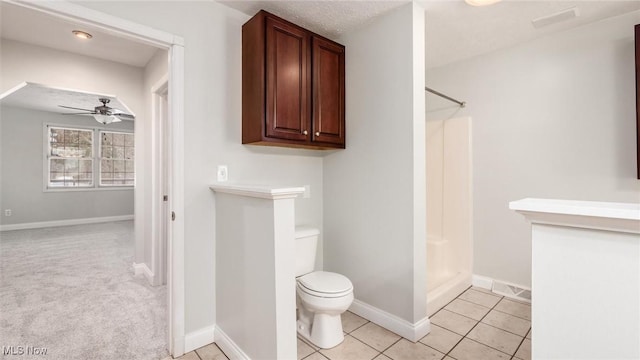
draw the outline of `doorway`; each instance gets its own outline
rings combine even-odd
[[[152,216],[141,216],[148,227],[159,233],[164,234],[164,245],[158,244],[158,262],[164,262],[161,278],[167,284],[168,306],[168,342],[169,352],[176,357],[184,354],[184,220],[182,215],[184,207],[184,183],[182,178],[183,140],[182,122],[184,117],[184,54],[183,41],[179,36],[149,28],[133,22],[98,12],[68,2],[39,2],[35,3],[11,2],[12,5],[30,9],[54,17],[106,31],[116,36],[154,46],[168,51],[170,58],[165,92],[159,95],[164,97],[160,110],[164,115],[165,131],[161,134],[153,134],[154,138],[164,139],[165,143],[163,148],[166,152],[159,154],[157,149],[152,150],[152,168],[159,169],[167,180],[160,185],[152,188],[151,198],[163,199],[166,194],[167,200],[162,209],[157,211],[158,215],[177,214],[172,222],[165,218],[154,221]],[[144,213],[153,214],[154,210],[150,207],[135,207],[135,218]],[[164,166],[157,163],[164,158]],[[161,126],[154,129],[160,131]]]

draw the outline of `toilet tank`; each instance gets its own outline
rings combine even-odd
[[[314,271],[316,254],[317,244],[319,234],[319,230],[311,227],[296,227],[295,232],[295,237],[296,277],[310,273]]]

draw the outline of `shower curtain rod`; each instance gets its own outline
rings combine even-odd
[[[430,88],[425,86],[425,90],[432,93],[436,95],[444,98],[448,100],[456,103],[459,104],[460,107],[463,108],[466,106],[466,102],[457,100],[453,98],[439,92]]]

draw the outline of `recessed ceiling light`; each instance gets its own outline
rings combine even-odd
[[[91,39],[93,36],[89,33],[79,30],[73,30],[72,33],[77,37],[83,39]]]
[[[473,6],[485,6],[494,4],[502,0],[465,0],[466,3]]]

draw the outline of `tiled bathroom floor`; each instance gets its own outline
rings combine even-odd
[[[311,360],[362,360],[366,359],[387,360],[430,360],[434,359],[457,360],[531,360],[531,308],[529,304],[511,300],[479,288],[471,287],[430,318],[432,326],[431,332],[415,344],[393,333],[350,312],[346,312],[342,318],[345,341],[337,347],[327,350],[317,348],[298,338],[298,359]],[[228,358],[214,345],[209,345],[185,355],[180,360],[223,360]]]

